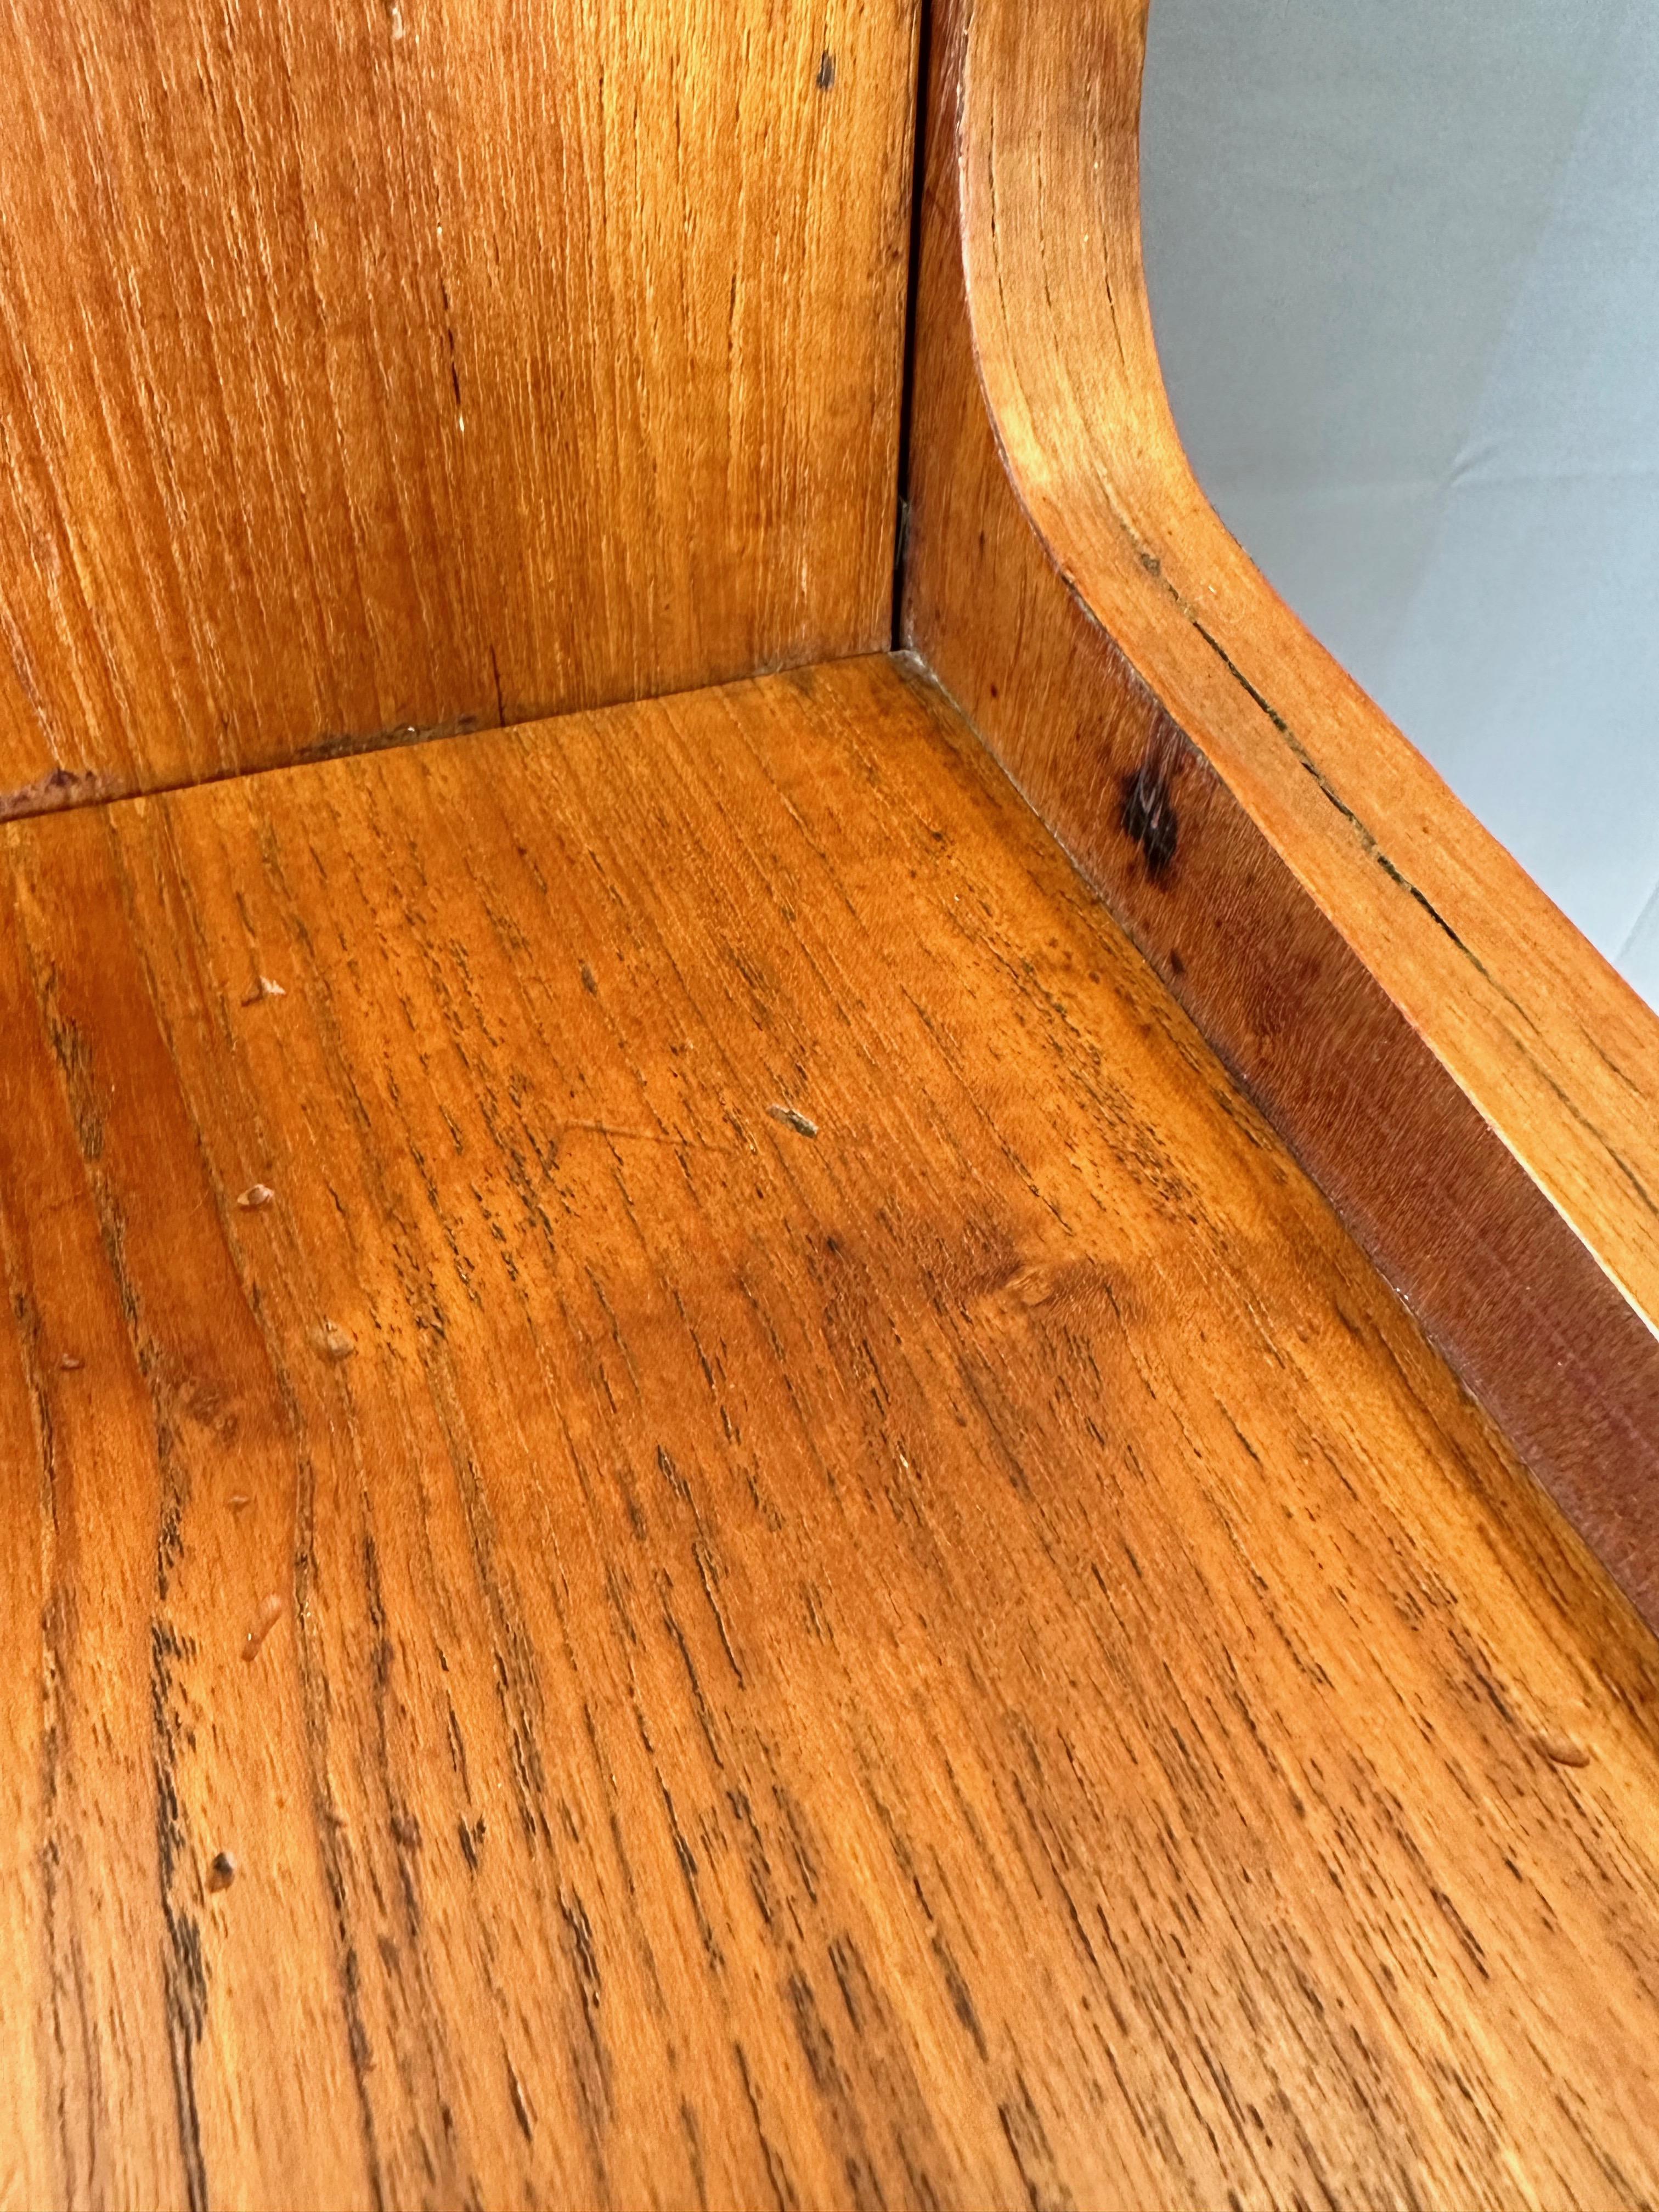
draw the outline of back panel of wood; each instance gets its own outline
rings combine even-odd
[[[508,720],[884,643],[888,636],[915,46],[915,0],[550,0],[143,1],[113,12],[18,0],[0,21],[0,814],[180,782],[431,729]]]

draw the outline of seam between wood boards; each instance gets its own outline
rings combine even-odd
[[[95,813],[136,801],[253,781],[289,771],[322,767],[342,761],[420,749],[429,744],[489,736],[726,690],[809,670],[866,660],[914,657],[910,648],[876,645],[770,663],[738,673],[657,690],[647,690],[494,720],[466,716],[424,726],[405,726],[368,738],[331,741],[286,757],[214,774],[113,790],[100,787],[33,805],[15,807],[16,794],[0,795],[0,832],[69,814]],[[98,779],[56,770],[67,784],[98,783]]]
[[[933,0],[919,0],[914,64],[915,77],[911,130],[907,279],[893,521],[893,553],[890,637],[894,653],[904,651],[903,626],[905,572],[908,550],[909,491],[918,337],[918,314],[924,229],[933,31]]]

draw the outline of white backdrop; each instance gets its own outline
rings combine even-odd
[[[1224,517],[1282,593],[1589,936],[1659,1006],[1659,0],[1152,0],[1144,130],[1143,207],[1154,322],[1175,413],[1198,475]]]

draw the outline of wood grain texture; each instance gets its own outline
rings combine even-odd
[[[936,14],[904,634],[921,652],[1524,1455],[1656,1626],[1659,1600],[1659,1024],[1284,607],[1214,516],[1182,455],[1158,374],[1140,259],[1136,145],[1145,8],[1129,0],[1031,12],[1002,0],[945,0]]]
[[[813,8],[703,0],[140,0],[113,12],[14,0],[0,19],[0,815],[181,782],[434,729],[495,723],[888,644],[914,82],[915,0],[826,0]]]
[[[0,938],[0,1241],[9,1320],[1,1347],[0,2205],[1256,2206],[1632,2206],[1659,2201],[1659,1685],[1651,1642],[1146,967],[930,686],[877,659],[510,732],[441,742],[12,825]]]

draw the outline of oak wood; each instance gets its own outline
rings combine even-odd
[[[137,0],[115,9],[14,0],[0,22],[0,816],[210,776],[325,750],[641,695],[888,642],[914,80],[915,0],[827,0],[813,8],[702,0]]]
[[[906,665],[883,659],[30,820],[0,833],[0,1243],[9,1319],[0,1344],[0,2206],[192,2205],[1626,2206],[1659,2202],[1659,1686],[1651,1641],[1171,1000],[936,692]]]
[[[1212,514],[1182,453],[1158,373],[1139,251],[1136,138],[1146,10],[1140,0],[1096,0],[1034,12],[1009,0],[943,0],[936,13],[904,629],[1364,1243],[1656,1626],[1659,1608],[1659,1024],[1285,608]]]

